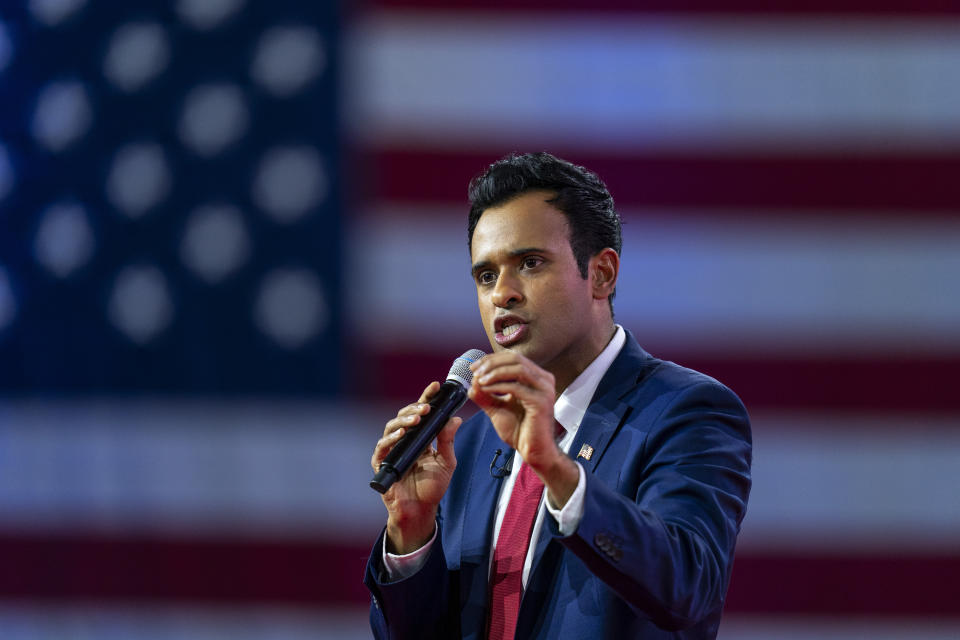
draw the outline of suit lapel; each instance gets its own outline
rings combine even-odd
[[[655,362],[639,345],[628,331],[627,339],[619,354],[603,377],[583,418],[568,452],[569,456],[581,463],[587,473],[593,473],[603,457],[604,453],[623,422],[628,406],[619,400],[639,383],[638,372],[643,370],[643,362]],[[549,584],[552,580],[552,571],[556,569],[556,562],[544,563],[546,551],[552,539],[549,527],[543,526],[538,538],[527,590],[534,592],[540,591],[535,585]],[[594,448],[589,460],[577,457],[584,443]],[[541,563],[547,568],[541,576]]]
[[[487,520],[483,526],[464,526],[463,555],[465,560],[469,557],[470,561],[477,561],[482,559],[484,563],[489,563],[490,534],[494,520],[495,506],[502,480],[491,476],[488,461],[492,461],[498,449],[503,451],[498,459],[498,466],[505,464],[513,454],[513,450],[506,446],[499,438],[488,420],[484,418],[486,426],[481,444],[476,454],[475,470],[471,478],[464,512],[468,514],[488,514]]]
[[[610,411],[597,407],[592,402],[590,409],[586,412],[567,455],[582,464],[587,473],[592,473],[616,431],[625,412],[627,407],[618,405],[616,411]],[[544,557],[544,553],[552,538],[549,527],[543,526],[540,531],[531,568],[530,580],[531,584]],[[589,461],[582,458],[576,459],[577,455],[584,444],[590,445],[594,451]],[[545,517],[553,517],[546,513]]]
[[[604,375],[585,413],[575,438],[569,450],[570,457],[581,463],[586,471],[593,472],[601,460],[606,449],[622,423],[628,407],[620,400],[641,382],[646,371],[644,365],[657,362],[640,347],[631,334],[627,330],[625,344]],[[585,444],[593,450],[588,459],[578,456]]]
[[[467,491],[464,513],[467,518],[477,518],[475,522],[465,522],[463,528],[460,563],[461,625],[464,638],[482,638],[486,625],[486,619],[490,550],[496,503],[503,479],[492,477],[489,471],[489,461],[493,460],[496,450],[504,450],[498,460],[498,465],[503,465],[514,454],[499,438],[489,421],[484,416],[484,434],[474,460],[474,468]]]

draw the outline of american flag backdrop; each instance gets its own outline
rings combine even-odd
[[[0,638],[367,639],[363,566],[385,515],[378,496],[368,488],[370,453],[384,422],[468,347],[487,348],[468,271],[466,183],[506,152],[544,149],[595,170],[608,184],[624,219],[624,245],[615,316],[650,352],[715,376],[738,392],[752,414],[755,444],[754,485],[720,633],[722,640],[944,640],[960,637],[960,31],[960,4],[934,0],[811,0],[805,3],[587,0],[372,0],[362,5],[284,0],[178,0],[169,3],[30,0],[0,10]]]

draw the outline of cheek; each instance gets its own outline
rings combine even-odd
[[[537,294],[537,299],[541,304],[551,309],[571,309],[576,302],[575,297],[572,292],[576,290],[571,287],[572,283],[566,280],[553,280],[540,287]]]
[[[478,295],[478,308],[480,313],[480,317],[486,331],[489,333],[490,322],[493,316],[494,312],[493,306],[486,302],[483,296]]]

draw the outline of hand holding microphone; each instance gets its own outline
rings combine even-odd
[[[452,416],[465,403],[473,375],[470,366],[473,362],[484,356],[484,352],[474,349],[466,352],[454,361],[446,380],[429,400],[429,412],[417,421],[413,416],[422,415],[424,395],[421,402],[406,408],[411,410],[405,416],[403,409],[397,419],[402,419],[408,427],[400,426],[405,431],[377,466],[375,453],[374,466],[376,473],[369,485],[382,494],[406,474]]]
[[[456,464],[452,439],[461,419],[450,417],[464,404],[472,378],[471,362],[484,356],[482,351],[472,350],[465,353],[455,361],[443,386],[435,382],[427,386],[418,402],[404,407],[386,425],[383,436],[377,443],[371,462],[375,474],[369,485],[381,493],[389,514],[387,529],[388,548],[392,552],[405,553],[420,547],[432,536],[437,505],[445,492]],[[436,437],[438,445],[435,451],[429,446]],[[452,421],[451,428],[443,428]]]

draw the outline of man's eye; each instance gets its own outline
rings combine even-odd
[[[494,274],[488,271],[480,273],[477,277],[477,281],[481,284],[490,284],[494,282],[495,278]]]
[[[522,266],[527,269],[531,269],[537,267],[543,261],[539,258],[533,257],[528,257],[523,260]]]

